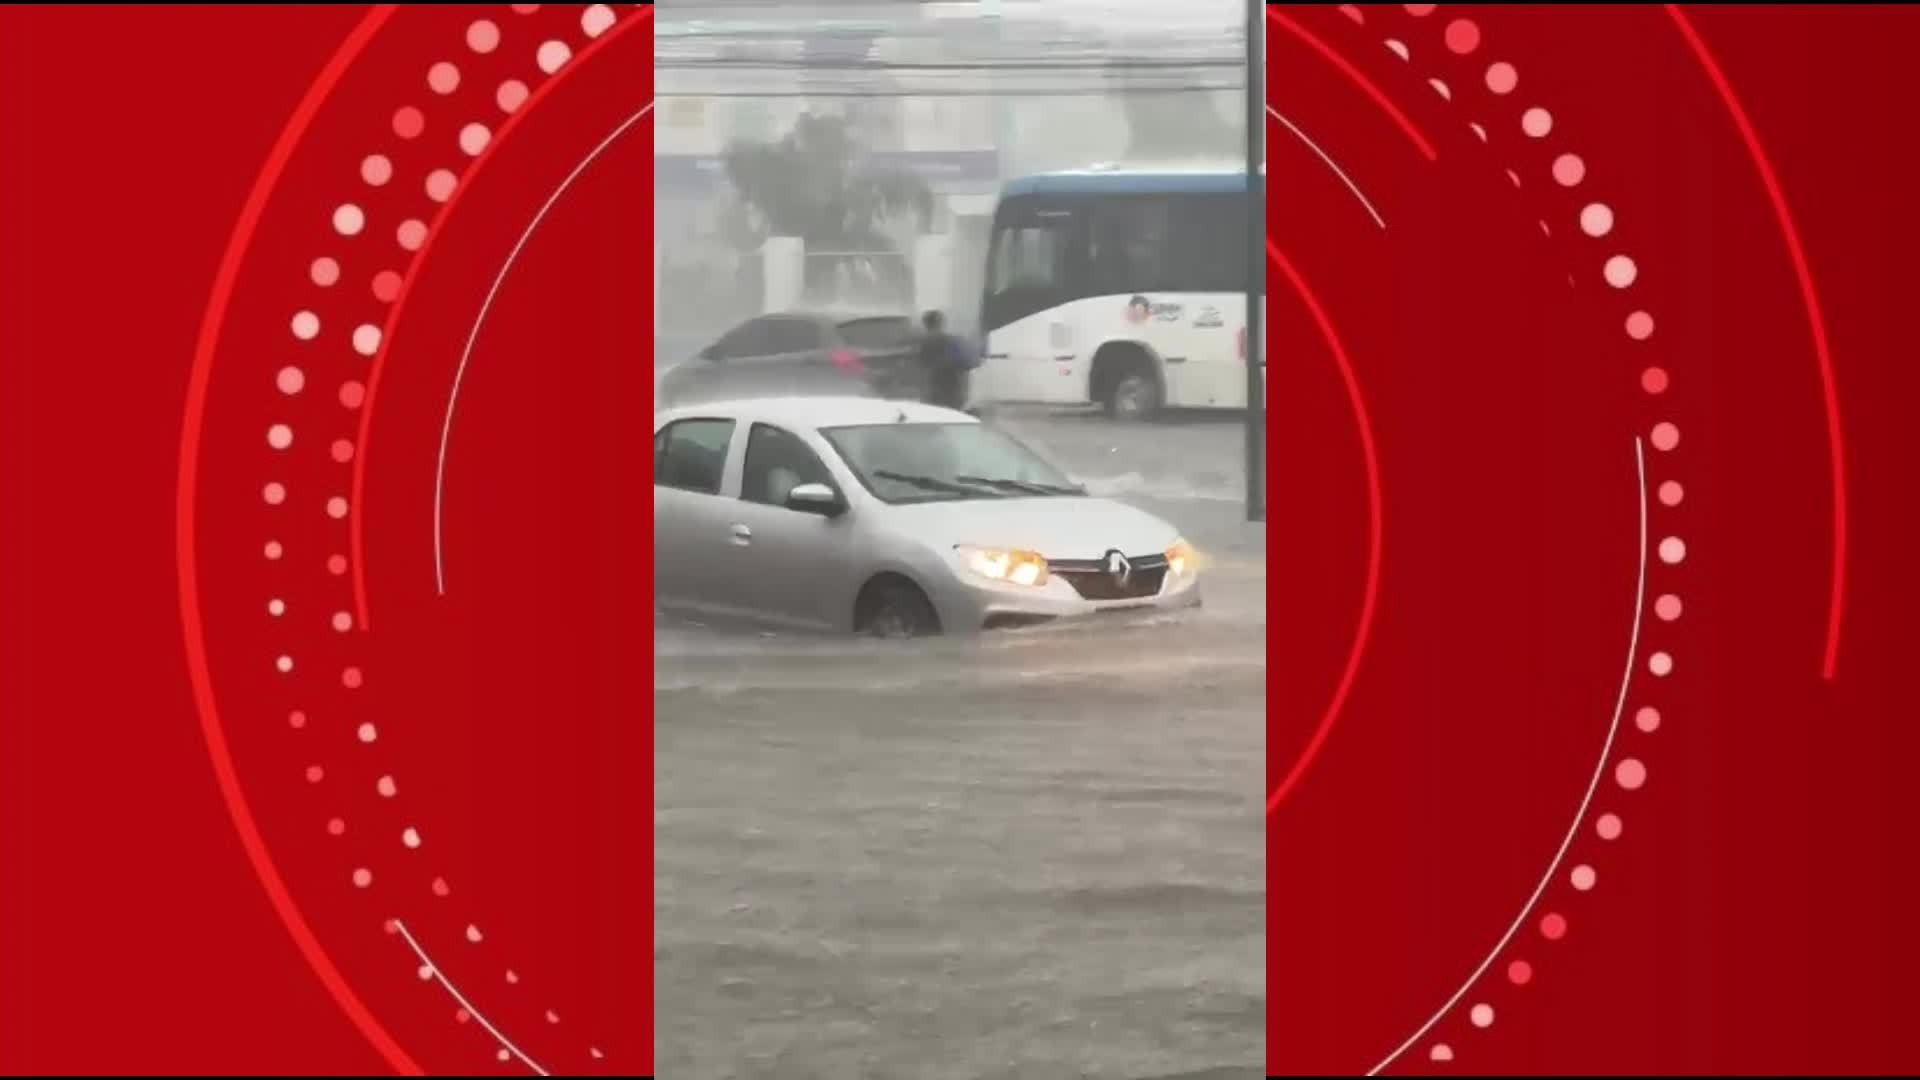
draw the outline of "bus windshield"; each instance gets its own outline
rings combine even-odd
[[[1048,215],[1035,215],[1005,224],[996,230],[988,277],[988,292],[998,294],[1021,290],[1052,290],[1064,287],[1069,279],[1067,259],[1073,245],[1073,215],[1068,210]]]

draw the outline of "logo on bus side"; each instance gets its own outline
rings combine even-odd
[[[1129,300],[1126,310],[1126,320],[1129,324],[1138,325],[1143,324],[1150,318],[1158,322],[1179,322],[1184,312],[1184,305],[1176,302],[1155,302],[1143,295],[1135,295]]]

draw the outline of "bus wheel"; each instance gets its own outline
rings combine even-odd
[[[1161,393],[1158,381],[1150,371],[1139,366],[1123,371],[1112,383],[1104,403],[1109,416],[1119,420],[1142,421],[1153,418],[1161,408]]]

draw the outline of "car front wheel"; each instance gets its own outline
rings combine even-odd
[[[864,590],[856,609],[855,632],[882,638],[911,638],[937,635],[941,633],[938,617],[930,602],[918,587],[902,579],[887,578],[875,581]]]

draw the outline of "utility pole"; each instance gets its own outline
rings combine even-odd
[[[1264,0],[1247,0],[1245,41],[1247,54],[1245,101],[1246,125],[1245,163],[1248,211],[1246,294],[1246,444],[1247,520],[1258,523],[1265,521],[1265,478],[1266,362],[1262,321],[1265,277],[1264,154],[1265,129],[1264,24]]]

